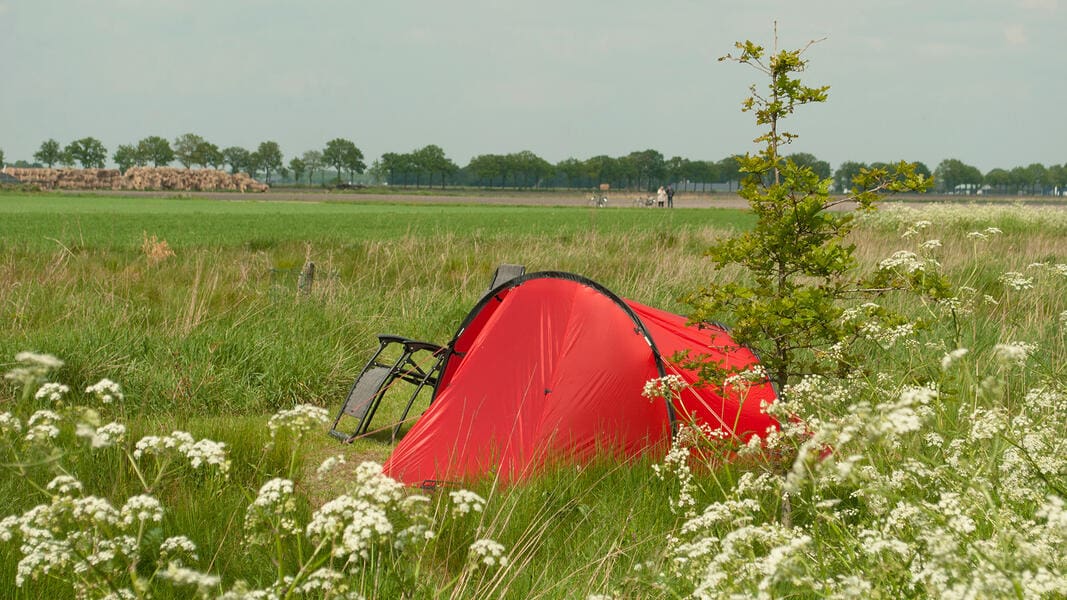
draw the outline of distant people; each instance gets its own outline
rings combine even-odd
[[[664,207],[668,198],[667,193],[664,187],[660,186],[658,189],[656,199],[658,207]]]
[[[666,189],[667,203],[667,208],[673,208],[673,200],[675,192],[672,184],[668,184]]]

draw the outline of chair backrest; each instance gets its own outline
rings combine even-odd
[[[504,283],[521,276],[525,274],[526,270],[525,265],[518,265],[505,263],[499,265],[494,272],[491,282],[486,292],[486,294]]]

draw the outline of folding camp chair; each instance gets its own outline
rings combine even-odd
[[[435,388],[438,380],[440,368],[448,349],[435,344],[392,335],[382,334],[378,336],[380,343],[378,350],[368,362],[352,386],[329,431],[330,435],[344,442],[350,442],[357,437],[366,433],[383,398],[394,382],[400,380],[415,386],[393,431],[393,439],[397,436],[419,393],[426,387]],[[356,427],[349,433],[340,430],[339,425],[346,416],[357,420]],[[394,345],[400,345],[400,355],[394,360],[385,359],[386,350]],[[425,359],[428,354],[432,362],[427,366],[418,365],[416,357]]]
[[[491,282],[486,292],[487,293],[495,289],[501,285],[509,281],[525,274],[526,269],[524,265],[519,265],[503,263],[496,268],[493,274]]]

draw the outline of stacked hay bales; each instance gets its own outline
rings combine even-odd
[[[193,170],[164,167],[134,167],[127,170],[120,189],[137,190],[219,191],[263,192],[269,187],[253,179],[244,173],[230,174],[223,171],[204,169]]]
[[[3,171],[25,184],[37,185],[43,188],[74,190],[105,189],[122,190],[150,190],[266,192],[268,186],[251,178],[245,173],[230,174],[222,171],[207,169],[194,170],[165,167],[132,167],[124,174],[112,169],[62,169],[40,168],[9,168]]]
[[[55,188],[58,181],[58,169],[40,168],[21,168],[7,167],[3,171],[10,176],[18,179],[21,184],[34,185],[44,188]]]

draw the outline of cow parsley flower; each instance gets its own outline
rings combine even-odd
[[[192,561],[198,561],[197,548],[194,542],[185,536],[173,536],[164,540],[159,547],[160,561],[172,562],[181,565],[185,559]]]
[[[77,493],[81,493],[83,487],[80,481],[73,477],[68,475],[59,475],[47,484],[46,489],[63,496],[72,496]]]
[[[15,359],[20,365],[5,373],[5,378],[23,386],[35,386],[51,371],[62,367],[64,363],[53,355],[30,352],[21,352],[15,355]]]
[[[98,382],[86,388],[86,393],[92,394],[101,402],[105,404],[109,404],[116,401],[122,401],[124,397],[120,385],[104,377]]]
[[[294,495],[294,483],[289,479],[275,478],[261,486],[257,497],[247,509],[244,524],[250,540],[254,542],[263,543],[269,542],[273,534],[296,535],[300,530],[294,516],[297,507]]]
[[[326,457],[315,471],[321,480],[329,471],[333,470],[337,466],[345,464],[345,458],[343,454],[340,454]]]
[[[69,392],[70,388],[64,384],[49,382],[42,385],[35,394],[35,399],[40,400],[46,400],[55,403],[61,402],[64,395]]]
[[[680,391],[686,387],[686,382],[680,375],[671,374],[663,377],[650,379],[645,384],[642,392],[642,396],[650,400],[672,398],[675,393]]]
[[[58,437],[60,432],[58,428],[55,424],[62,419],[60,415],[50,410],[38,410],[31,415],[27,421],[27,431],[25,437],[26,441],[33,443],[49,441]]]
[[[216,467],[223,476],[227,476],[230,468],[230,462],[226,456],[225,443],[205,439],[197,440],[185,431],[174,431],[168,436],[145,436],[135,444],[133,455],[136,460],[149,455],[161,455],[173,452],[186,458],[195,470],[206,465]]]
[[[22,424],[18,417],[9,412],[2,412],[0,415],[0,435],[6,435],[14,433],[20,433],[23,428]]]
[[[160,578],[168,580],[177,585],[190,586],[198,588],[201,592],[205,592],[210,589],[218,587],[221,581],[220,577],[201,572],[182,566],[176,562],[170,562],[166,569],[160,571],[158,575]]]
[[[896,270],[908,273],[925,270],[926,262],[913,252],[902,250],[896,252],[889,257],[881,261],[878,266],[879,270]]]
[[[505,548],[502,544],[490,539],[480,539],[471,544],[469,551],[469,555],[473,563],[487,567],[506,567],[509,561],[508,557],[505,553]]]
[[[1034,280],[1025,276],[1024,274],[1013,271],[1003,273],[999,278],[999,281],[1012,290],[1019,291],[1033,289],[1034,285]]]
[[[941,361],[941,367],[943,371],[947,371],[952,365],[964,356],[968,354],[969,350],[966,348],[958,348],[946,354],[945,354]]]
[[[1010,342],[994,345],[993,352],[996,358],[1004,365],[1015,365],[1020,366],[1024,364],[1029,355],[1034,349],[1031,344],[1019,342]]]
[[[118,444],[122,444],[125,440],[126,430],[125,426],[116,422],[112,422],[98,428],[86,423],[79,423],[75,432],[77,436],[89,439],[91,447],[95,449],[111,447]]]
[[[346,558],[349,563],[359,558],[368,559],[371,546],[381,537],[389,535],[393,530],[393,526],[385,512],[382,508],[363,501],[361,509],[352,512],[351,519],[342,532],[340,542],[334,549],[334,556]]]
[[[129,526],[135,523],[160,522],[163,516],[163,508],[159,501],[154,497],[147,495],[137,495],[129,498],[123,506],[120,512],[123,524]]]
[[[482,512],[486,502],[481,496],[471,491],[464,489],[449,492],[450,498],[453,504],[452,513],[457,516],[465,516],[472,512]]]
[[[354,486],[354,494],[358,497],[365,498],[382,506],[399,501],[403,496],[404,488],[403,484],[385,475],[380,464],[370,461],[364,461],[357,467],[353,478]]]
[[[281,433],[287,432],[299,438],[308,433],[319,429],[329,422],[329,415],[326,409],[308,404],[301,404],[291,409],[279,411],[268,420],[268,427],[272,441]]]

